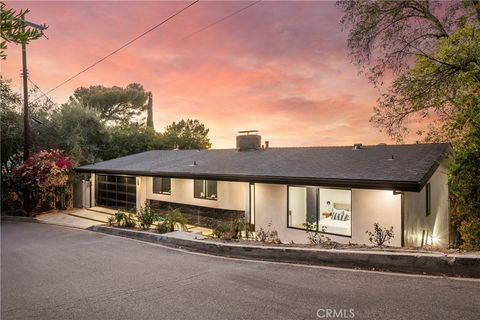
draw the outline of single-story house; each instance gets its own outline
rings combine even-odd
[[[210,227],[221,221],[243,218],[256,230],[271,224],[283,242],[307,243],[306,223],[335,241],[343,243],[368,243],[367,230],[373,230],[374,222],[387,229],[393,225],[395,236],[390,244],[396,246],[419,246],[430,244],[445,247],[449,245],[449,203],[447,177],[444,162],[450,150],[449,144],[423,144],[363,146],[359,144],[339,147],[269,147],[268,142],[262,145],[260,135],[247,133],[237,136],[237,149],[185,150],[163,150],[149,151],[76,168],[77,172],[91,174],[91,202],[93,206],[116,208],[138,208],[148,202],[155,208],[179,207],[193,223]]]

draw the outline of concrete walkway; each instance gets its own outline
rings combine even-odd
[[[44,214],[36,217],[41,222],[74,227],[85,229],[95,225],[107,224],[108,218],[114,215],[116,211],[111,209],[99,207],[93,207],[87,209],[85,208],[74,210]],[[212,233],[211,229],[191,225],[187,225],[188,232],[179,233],[178,236],[187,239],[197,239],[202,238],[200,235],[206,236]],[[151,227],[152,231],[156,229],[156,222]]]
[[[113,214],[104,213],[96,211],[94,211],[90,209],[87,209],[83,208],[85,209],[80,209],[77,211],[69,212],[68,214],[76,217],[86,219],[105,224],[107,223],[109,216],[110,218]]]
[[[100,225],[104,222],[95,221],[75,216],[73,215],[82,215],[86,213],[83,211],[89,211],[84,209],[79,209],[79,210],[66,213],[60,212],[43,214],[36,217],[36,220],[45,223],[64,226],[73,227],[82,229],[86,229],[91,227],[95,225]]]

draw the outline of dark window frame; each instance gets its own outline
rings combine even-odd
[[[250,182],[249,185],[249,191],[248,189],[249,195],[249,214],[248,221],[250,225],[253,229],[251,230],[255,230],[256,209],[256,200],[255,183]],[[253,195],[253,203],[252,200],[252,193]],[[252,222],[253,219],[253,224]]]
[[[155,194],[171,195],[172,194],[171,189],[171,178],[169,177],[152,177],[152,193]],[[156,179],[158,181],[159,178],[160,180],[160,191],[155,191],[155,183]],[[164,190],[164,178],[165,180],[168,179],[169,181],[169,186],[168,191]]]
[[[199,199],[211,200],[216,201],[218,200],[218,180],[195,179],[194,179],[194,188],[193,192],[194,198]],[[215,182],[215,187],[216,191],[215,193],[215,197],[208,196],[209,192],[208,187],[208,182]],[[196,195],[195,188],[195,181],[202,181],[202,189],[201,193],[203,193],[203,196],[199,195],[199,196]]]
[[[95,200],[94,202],[96,206],[105,207],[123,208],[128,210],[136,207],[136,189],[137,185],[135,176],[121,175],[97,174],[95,176]],[[118,190],[121,185],[123,190]]]
[[[425,193],[426,199],[425,197],[426,203],[426,216],[428,216],[430,215],[432,210],[431,199],[431,184],[429,183],[427,183],[425,189]]]
[[[287,204],[286,208],[287,212],[286,217],[286,223],[287,229],[292,229],[304,231],[308,230],[305,228],[294,227],[289,225],[289,196],[290,192],[289,187],[301,187],[305,188],[310,187],[315,187],[317,194],[317,202],[316,207],[317,205],[316,215],[317,221],[319,220],[320,214],[319,210],[320,202],[320,189],[332,189],[350,191],[350,204],[351,208],[350,227],[350,235],[344,235],[333,233],[326,232],[319,230],[318,222],[316,225],[316,232],[323,234],[331,235],[348,238],[352,238],[353,234],[353,228],[352,230],[353,222],[353,194],[352,189],[345,188],[341,188],[323,187],[319,186],[297,185],[287,185]]]

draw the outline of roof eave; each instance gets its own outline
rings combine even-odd
[[[74,170],[79,173],[96,173],[126,175],[161,177],[167,177],[189,179],[201,179],[240,182],[249,182],[279,184],[306,185],[313,185],[329,187],[336,187],[365,189],[388,190],[400,191],[419,192],[421,189],[421,183],[413,181],[378,180],[356,179],[343,179],[300,177],[270,176],[243,175],[221,174],[190,173],[174,172],[156,172],[136,170],[93,169],[79,167]]]

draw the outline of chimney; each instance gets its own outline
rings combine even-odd
[[[357,143],[353,145],[353,150],[358,150],[362,149],[362,145],[361,143]]]
[[[238,151],[240,151],[257,150],[261,148],[261,136],[257,134],[259,130],[248,130],[244,131],[238,131],[239,135],[237,135],[236,140],[236,146]]]

